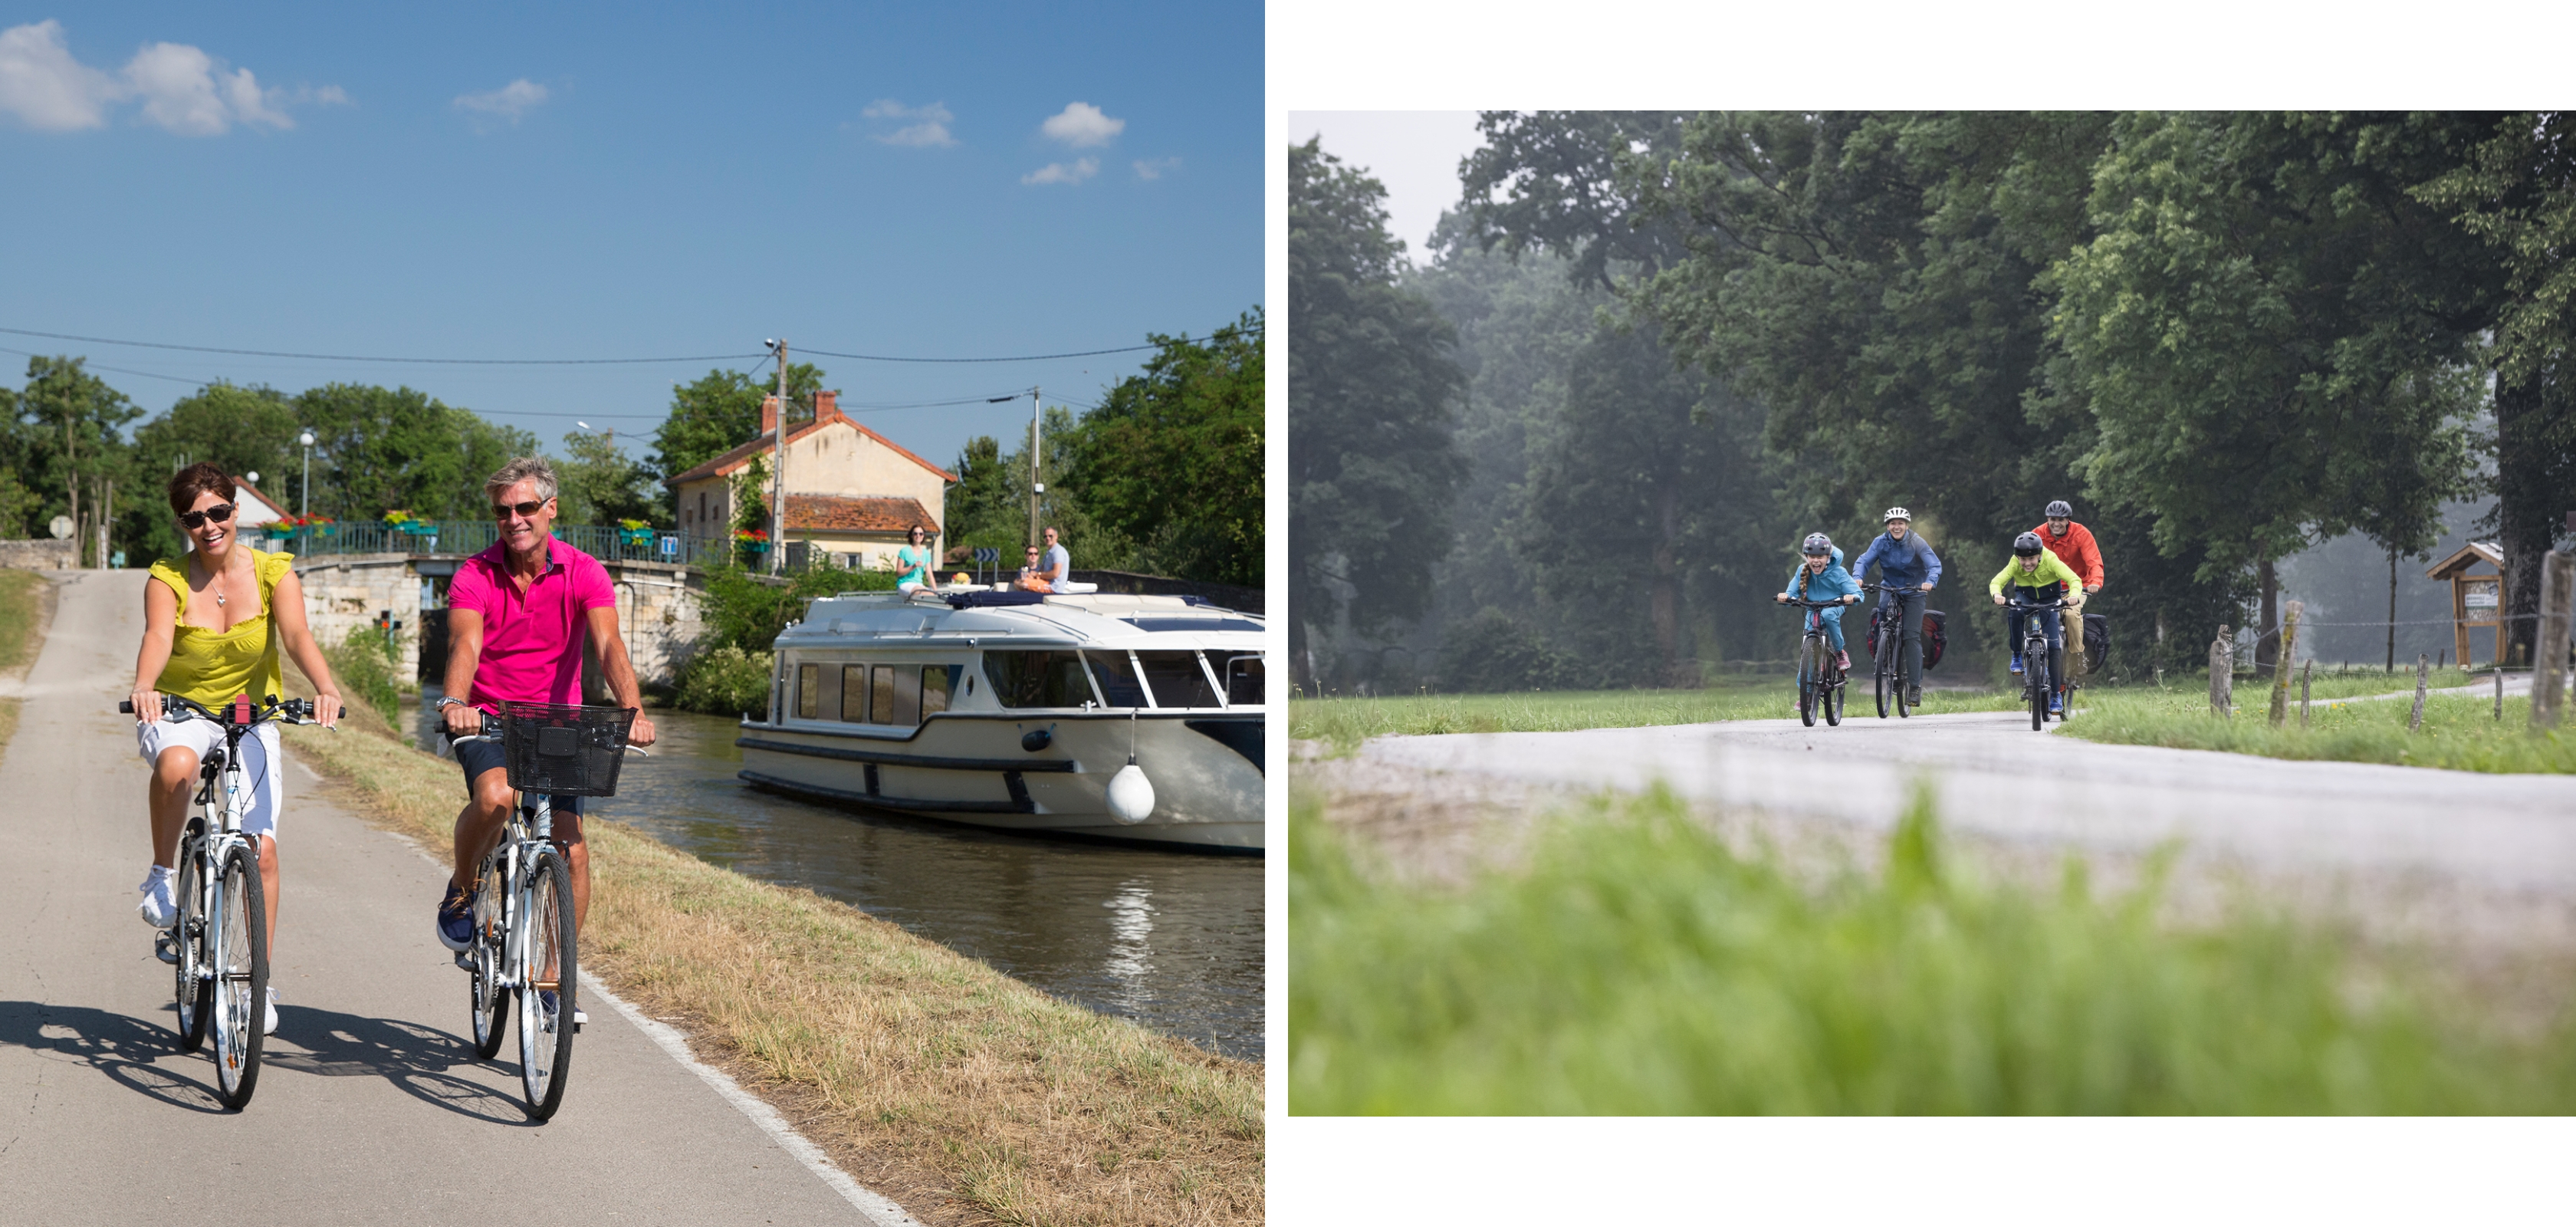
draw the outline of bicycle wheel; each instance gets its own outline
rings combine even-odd
[[[1815,639],[1806,639],[1801,648],[1798,688],[1798,711],[1803,724],[1809,727],[1814,726],[1820,662],[1820,646]]]
[[[2025,643],[2025,673],[2027,692],[2030,700],[2031,726],[2034,731],[2043,730],[2047,717],[2051,681],[2048,674],[2044,644]]]
[[[1904,664],[1906,658],[1901,646],[1891,648],[1889,671],[1896,713],[1900,719],[1909,718],[1913,705],[1907,697],[1912,687],[1919,685],[1919,676],[1907,677]]]
[[[561,1103],[570,1062],[573,1036],[572,1015],[577,999],[577,937],[569,868],[561,855],[548,846],[539,851],[526,876],[520,897],[519,923],[524,926],[526,977],[518,990],[519,1040],[525,1109],[535,1121],[549,1120]]]
[[[1829,675],[1821,689],[1820,702],[1828,726],[1839,726],[1843,716],[1848,677],[1836,672]]]
[[[509,993],[501,983],[503,952],[490,936],[499,931],[493,917],[503,898],[503,888],[487,859],[477,878],[480,888],[473,910],[475,936],[468,957],[471,963],[469,992],[474,1050],[478,1059],[491,1060],[500,1050],[506,1030]]]
[[[205,957],[206,923],[200,826],[194,822],[182,842],[173,886],[177,915],[172,929],[178,957],[174,971],[175,1023],[180,1051],[192,1053],[200,1049],[207,1033],[213,993]]]
[[[1891,676],[1894,668],[1893,653],[1883,627],[1879,632],[1879,650],[1875,664],[1875,702],[1878,716],[1883,719],[1889,715],[1892,688],[1896,691],[1894,697],[1901,711],[1902,694],[1900,681]]]
[[[238,1110],[247,1104],[256,1086],[265,1033],[264,1020],[269,973],[265,930],[264,897],[256,858],[248,846],[234,846],[221,862],[208,956],[215,971],[211,1025],[219,1098],[227,1108]]]

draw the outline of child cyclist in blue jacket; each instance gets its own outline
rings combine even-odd
[[[1839,597],[1844,605],[1856,603],[1861,595],[1860,587],[1843,565],[1843,554],[1824,533],[1814,533],[1805,538],[1802,548],[1803,562],[1793,573],[1786,590],[1775,596],[1775,602],[1784,603],[1791,599],[1822,601]],[[1820,621],[1837,656],[1837,666],[1847,674],[1850,666],[1840,621],[1844,611],[1841,607],[1810,611],[1810,618]]]

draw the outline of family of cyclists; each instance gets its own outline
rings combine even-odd
[[[1802,560],[1774,602],[1839,600],[1842,607],[1859,603],[1873,562],[1879,571],[1877,610],[1899,637],[1899,665],[1909,707],[1921,703],[1923,604],[1944,573],[1942,562],[1929,544],[1912,529],[1913,513],[1899,505],[1882,516],[1884,531],[1846,568],[1843,551],[1822,532],[1807,534],[1801,545]],[[2006,607],[2008,643],[2012,644],[2011,673],[2021,675],[2025,667],[2021,649],[2025,617],[2037,617],[2051,656],[2049,676],[2060,681],[2049,698],[2051,713],[2064,714],[2067,638],[2054,603],[2062,599],[2078,611],[2086,598],[2100,591],[2104,581],[2102,558],[2092,533],[2072,518],[2072,507],[2062,499],[2048,503],[2041,523],[2013,539],[2011,558],[1987,585],[1994,604]],[[1823,630],[1840,672],[1848,675],[1851,666],[1841,623],[1843,607],[1810,609],[1806,628]],[[2081,664],[2081,623],[2072,640]]]
[[[153,851],[138,910],[146,925],[167,931],[177,918],[172,870],[200,762],[226,735],[213,721],[164,719],[162,694],[178,695],[212,711],[240,696],[282,695],[281,649],[292,656],[319,692],[313,706],[317,722],[334,726],[345,709],[335,680],[310,631],[291,554],[261,552],[239,541],[237,481],[217,465],[199,462],[171,477],[167,498],[190,547],[185,557],[155,562],[144,583],[145,625],[131,693],[139,752],[152,769],[146,788]],[[597,559],[551,536],[559,484],[544,459],[513,459],[484,482],[501,539],[459,566],[449,591],[450,652],[440,708],[451,738],[479,733],[483,715],[513,701],[579,705],[585,646],[594,642],[617,704],[640,710],[641,694],[617,625],[616,602],[606,570]],[[499,838],[513,801],[500,746],[480,740],[455,745],[467,796],[455,823],[453,872],[436,915],[437,939],[452,951],[470,946],[477,867]],[[266,722],[241,739],[244,776],[251,790],[241,829],[256,844],[272,958],[280,894],[276,835],[284,798],[276,727]],[[571,866],[576,930],[587,912],[589,877],[577,796],[553,800],[553,836]],[[648,747],[656,739],[652,723],[638,712],[628,743]],[[274,987],[265,1003],[265,1031],[275,1033],[278,1020]]]

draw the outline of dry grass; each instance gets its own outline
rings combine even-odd
[[[44,626],[50,619],[53,592],[52,585],[30,570],[0,570],[0,679],[21,677],[42,641]],[[6,747],[17,727],[20,699],[0,696],[0,748]]]
[[[1262,1070],[1049,997],[978,962],[809,891],[769,885],[702,862],[614,822],[589,823],[595,891],[582,965],[632,1004],[687,1031],[695,1049],[770,1101],[856,1178],[930,1223],[1089,1224],[1259,1223],[1264,1215]],[[444,850],[461,788],[454,765],[401,745],[374,713],[359,711],[340,735],[296,728],[288,734],[313,763],[359,790],[387,827]]]

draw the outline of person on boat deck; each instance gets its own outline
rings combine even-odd
[[[1017,589],[1042,593],[1051,592],[1051,587],[1043,575],[1038,546],[1025,546],[1026,561],[1013,585]]]
[[[1070,577],[1069,552],[1060,544],[1058,528],[1050,526],[1043,530],[1046,546],[1042,556],[1036,546],[1027,547],[1030,560],[1018,586],[1026,590],[1040,592],[1061,592]]]
[[[908,530],[908,544],[895,552],[898,569],[897,590],[906,594],[926,588],[935,593],[939,590],[937,577],[931,568],[935,558],[927,542],[927,533],[923,526],[916,524]]]
[[[1778,604],[1794,599],[1823,601],[1838,598],[1845,607],[1860,600],[1861,588],[1844,567],[1842,553],[1824,533],[1814,533],[1806,537],[1802,546],[1803,561],[1791,576],[1787,589],[1774,597]],[[1837,657],[1837,666],[1848,673],[1850,664],[1840,623],[1843,607],[1810,611],[1811,625],[1820,622]]]

